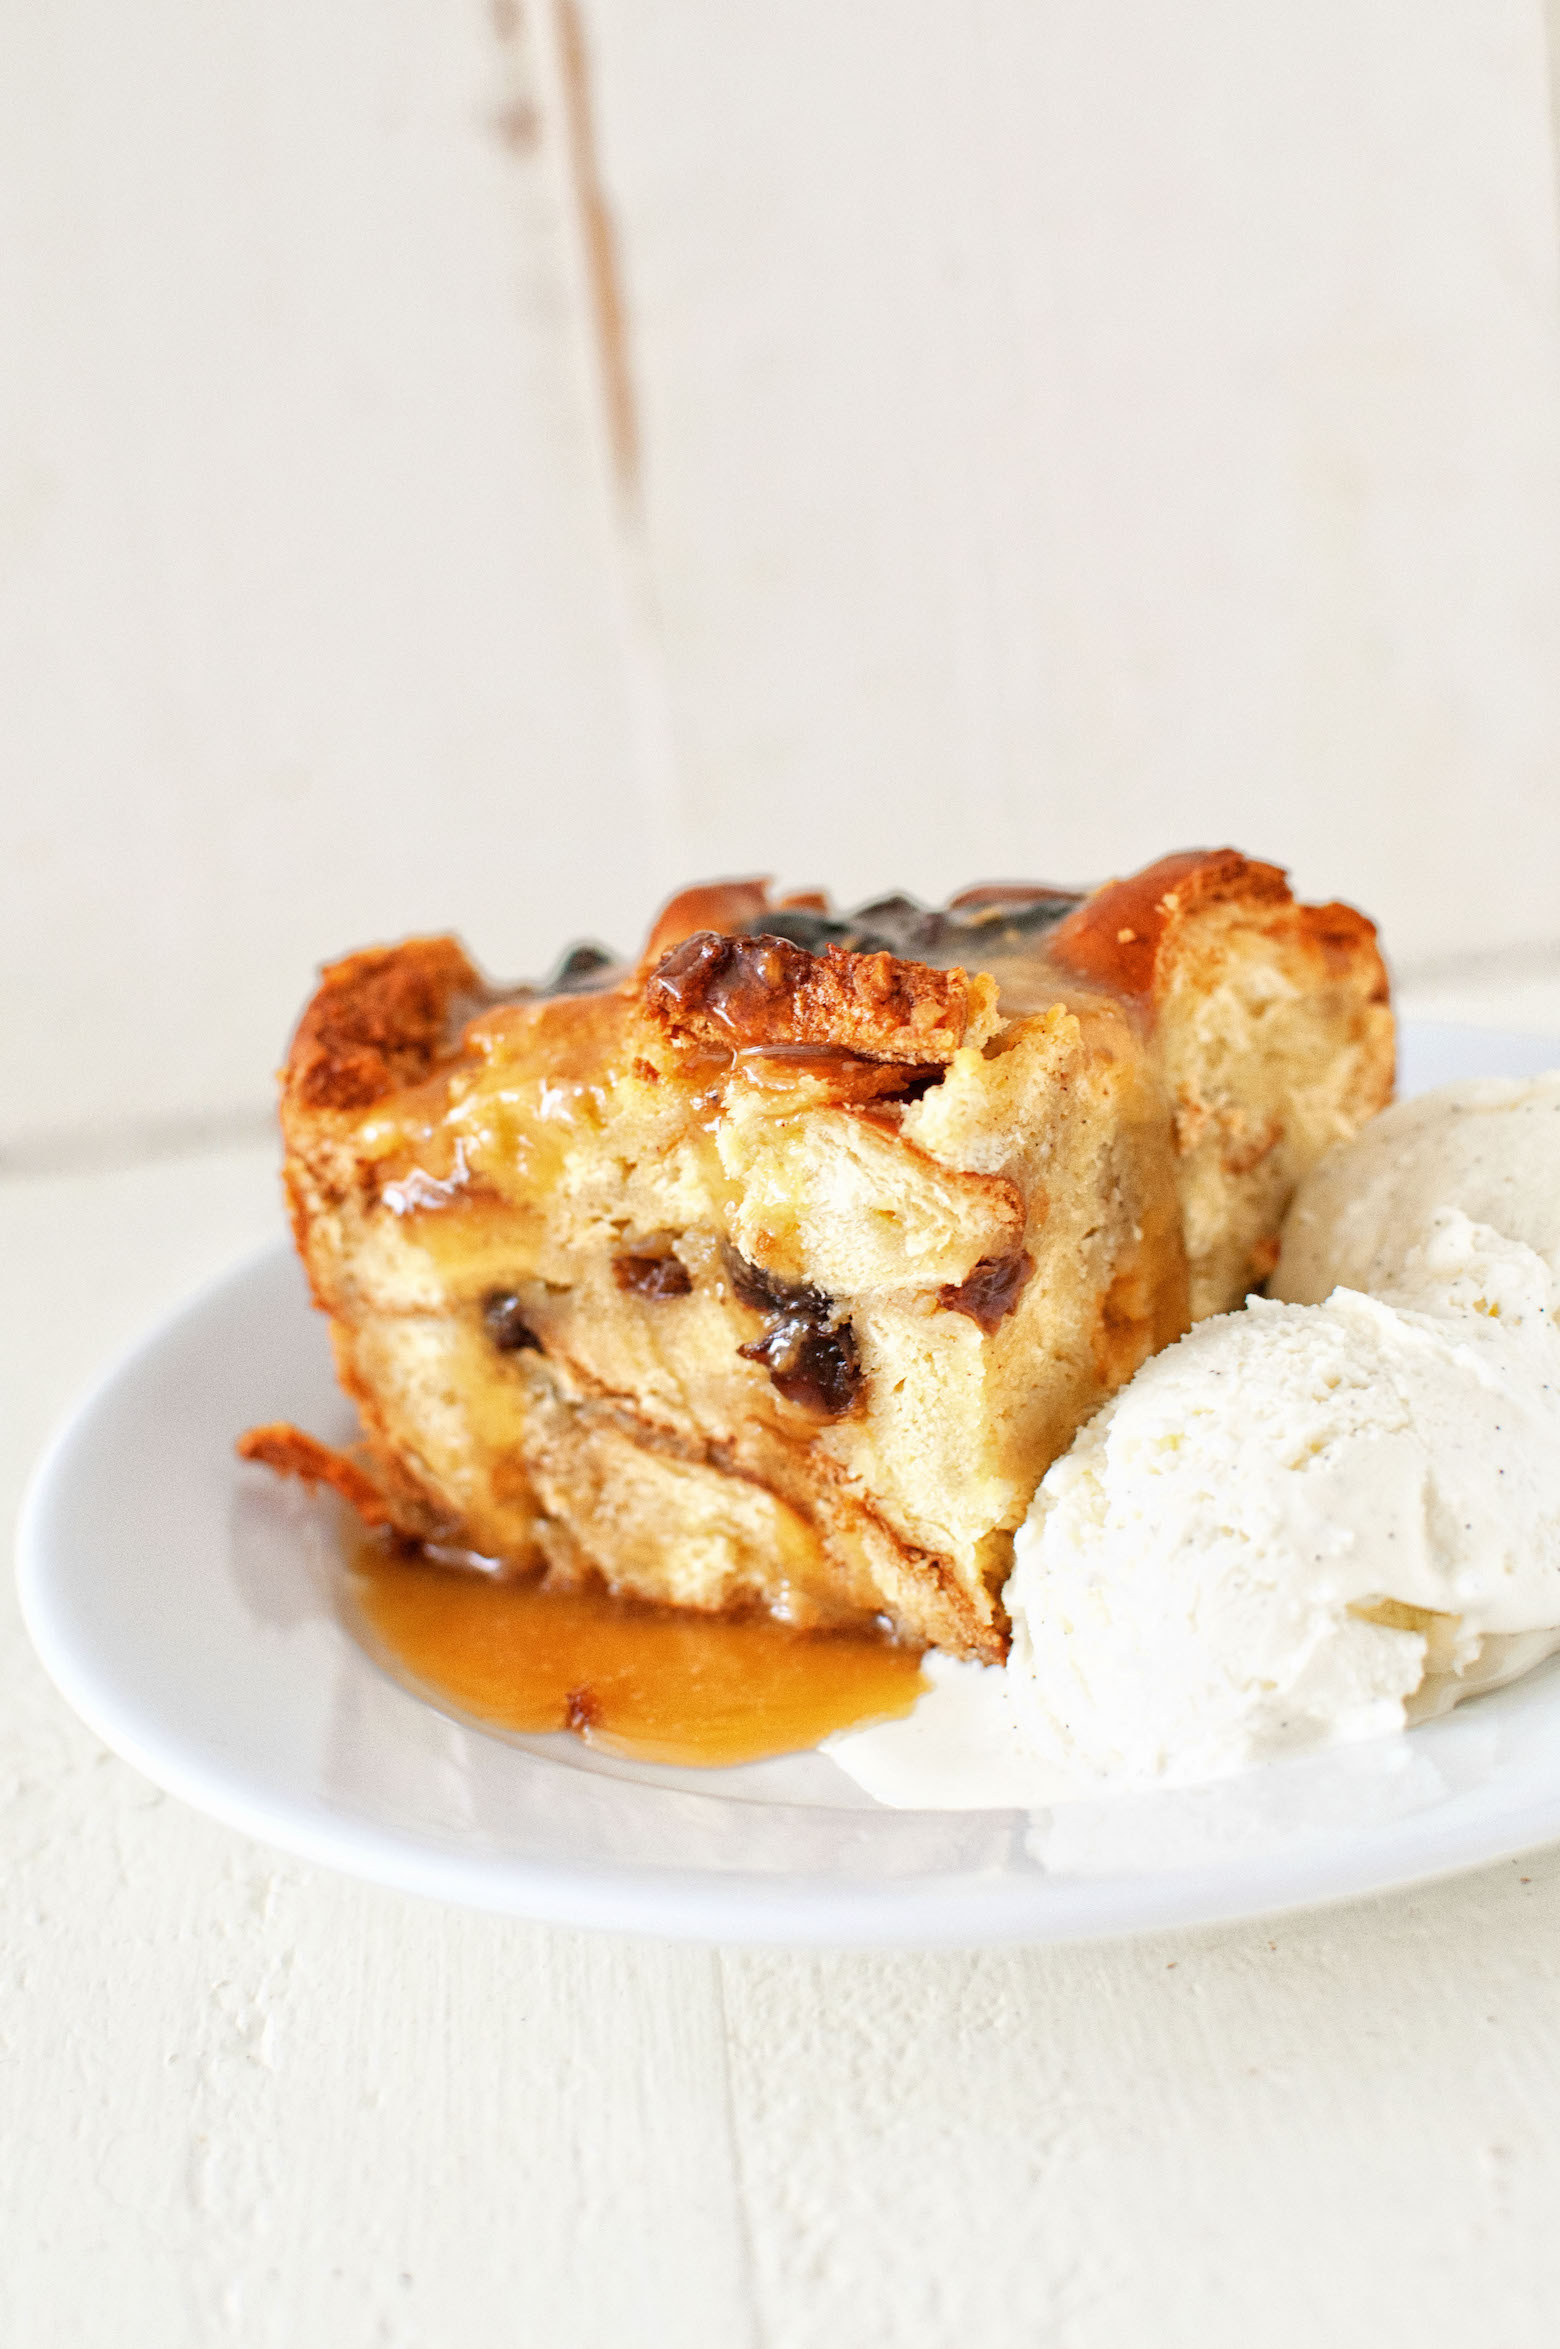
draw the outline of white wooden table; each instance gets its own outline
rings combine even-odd
[[[1560,1032],[1560,290],[1553,11],[1543,0],[799,1],[786,9],[697,0],[54,1],[10,12],[0,103],[0,1460],[10,1505],[52,1420],[123,1339],[278,1224],[265,1080],[318,959],[370,939],[452,925],[500,972],[532,969],[581,932],[629,944],[658,896],[690,875],[763,869],[857,893],[1010,874],[1100,876],[1184,843],[1230,838],[1373,910],[1423,1012]],[[783,2349],[1551,2348],[1560,2312],[1560,1852],[1424,1892],[1282,1923],[1053,1953],[803,1957],[629,1944],[445,1912],[279,1860],[167,1802],[97,1746],[42,1682],[0,1581],[0,2342],[8,2349],[578,2349],[599,2343]]]

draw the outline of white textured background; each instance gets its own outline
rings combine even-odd
[[[274,1224],[267,1076],[320,957],[404,929],[456,925],[496,971],[534,971],[581,931],[628,943],[676,880],[729,869],[931,893],[985,873],[1091,878],[1184,843],[1229,838],[1376,912],[1417,1009],[1560,1030],[1560,253],[1553,23],[1536,0],[967,0],[657,0],[136,1],[0,5],[0,1170],[4,1480],[13,1497],[49,1422],[115,1343]],[[1211,2349],[1551,2344],[1560,2285],[1560,1858],[1290,1924],[1068,1954],[818,1959],[662,1950],[447,1914],[283,1864],[163,1802],[75,1726],[41,1681],[4,1598],[0,1619],[0,2340],[19,2349],[481,2349],[513,2342]]]

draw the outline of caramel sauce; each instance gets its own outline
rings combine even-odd
[[[571,1729],[589,1744],[619,1755],[666,1764],[728,1766],[813,1747],[832,1731],[907,1714],[926,1687],[918,1652],[868,1632],[800,1632],[766,1615],[710,1616],[615,1598],[601,1588],[559,1589],[536,1577],[515,1579],[441,1565],[370,1535],[356,1547],[350,1588],[368,1643],[412,1689],[479,1721],[530,1734]]]
[[[542,1086],[538,1115],[567,1121],[574,1101],[601,1101],[610,1076],[622,1063],[624,1033],[633,1013],[634,999],[621,988],[585,993],[569,993],[500,1006],[472,1022],[465,1032],[465,1049],[495,1071],[500,1086],[533,1080]]]
[[[610,1093],[625,1068],[624,1032],[632,1008],[621,990],[501,1001],[468,1023],[457,1060],[424,1082],[382,1096],[356,1127],[357,1154],[375,1164],[382,1201],[398,1216],[417,1216],[461,1207],[472,1194],[526,1194],[556,1179],[572,1137],[598,1131],[609,1114]]]

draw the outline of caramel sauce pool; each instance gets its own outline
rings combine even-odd
[[[588,1743],[619,1755],[669,1764],[727,1766],[809,1748],[836,1730],[908,1713],[926,1686],[918,1653],[866,1632],[802,1632],[762,1615],[730,1619],[616,1599],[602,1589],[550,1589],[540,1578],[510,1579],[435,1563],[370,1539],[355,1547],[349,1583],[369,1641],[408,1685],[478,1720],[529,1734],[571,1729]]]

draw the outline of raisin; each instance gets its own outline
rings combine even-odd
[[[1007,1257],[981,1259],[962,1284],[946,1284],[939,1290],[939,1302],[944,1308],[964,1314],[976,1322],[989,1336],[1012,1309],[1034,1269],[1033,1259],[1026,1250]]]
[[[810,951],[774,934],[731,936],[701,931],[672,948],[646,982],[646,999],[653,1007],[675,1017],[701,1012],[726,1039],[739,1045],[785,1039],[792,998],[813,964]]]
[[[925,909],[914,898],[896,892],[837,915],[828,909],[796,906],[765,910],[739,925],[750,935],[761,931],[819,955],[832,943],[858,953],[886,951],[898,957],[925,959],[935,965],[969,961],[980,953],[1020,953],[1033,950],[1035,942],[1083,901],[1080,893],[1014,882],[968,889],[942,909]]]
[[[766,1368],[778,1392],[788,1400],[832,1417],[844,1416],[854,1405],[864,1380],[852,1329],[832,1299],[812,1285],[786,1281],[728,1249],[725,1260],[728,1277],[738,1300],[764,1316],[768,1326],[759,1338],[738,1348],[739,1355]]]
[[[832,1328],[821,1328],[811,1320],[787,1315],[775,1321],[760,1339],[738,1348],[740,1356],[763,1364],[778,1392],[789,1401],[835,1418],[849,1412],[860,1390],[863,1375],[849,1321]]]
[[[823,1292],[809,1285],[789,1282],[764,1270],[728,1246],[724,1253],[725,1270],[739,1301],[764,1314],[800,1313],[821,1322],[829,1320],[833,1311],[832,1303]]]
[[[612,1259],[613,1276],[620,1290],[654,1300],[673,1298],[689,1294],[692,1284],[688,1270],[674,1254],[623,1252]]]
[[[541,1350],[541,1340],[525,1319],[520,1298],[513,1292],[494,1291],[484,1299],[482,1307],[483,1322],[489,1338],[500,1351]]]
[[[943,1067],[935,1066],[908,1072],[904,1080],[888,1098],[900,1103],[909,1104],[919,1101],[931,1090],[945,1081],[946,1071]]]
[[[619,959],[608,949],[592,941],[574,945],[565,952],[549,977],[542,982],[539,992],[546,996],[592,991],[602,984],[602,974],[620,966]]]

